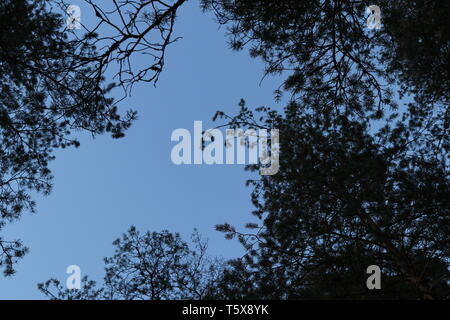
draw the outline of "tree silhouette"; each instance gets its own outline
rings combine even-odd
[[[401,147],[409,131],[395,128],[372,137],[366,125],[340,117],[330,126],[326,116],[298,114],[298,105],[292,104],[285,111],[285,117],[274,114],[265,117],[268,124],[280,129],[281,142],[280,171],[277,175],[249,182],[254,188],[252,198],[256,209],[253,213],[262,223],[248,225],[250,232],[241,232],[229,224],[219,225],[218,230],[226,233],[229,239],[237,237],[247,251],[246,257],[232,262],[234,269],[226,271],[222,286],[222,298],[281,299],[324,298],[445,298],[449,292],[448,250],[449,206],[448,193],[449,183],[445,167],[439,158],[427,158],[424,150],[412,150]],[[366,288],[366,269],[371,265],[379,265],[383,271],[383,290],[370,292]],[[254,119],[240,117],[238,123],[253,123]],[[391,141],[392,146],[387,147],[379,141]],[[251,116],[252,112],[247,110],[242,113]]]
[[[266,63],[266,74],[288,74],[283,88],[288,89],[296,100],[321,95],[327,95],[327,103],[320,110],[330,110],[341,106],[347,114],[365,116],[372,115],[379,119],[382,107],[396,107],[391,98],[393,89],[385,86],[392,83],[405,85],[403,93],[428,95],[429,100],[448,100],[449,76],[448,72],[449,56],[449,41],[447,17],[450,11],[450,4],[436,0],[422,0],[405,3],[385,0],[376,1],[382,12],[382,30],[370,31],[367,27],[366,9],[371,3],[366,1],[314,0],[285,0],[277,1],[259,0],[250,2],[231,0],[201,0],[204,10],[212,10],[216,15],[218,23],[228,26],[230,47],[238,51],[249,46],[251,56],[260,58]]]
[[[291,102],[280,114],[269,108],[258,108],[264,114],[259,117],[242,103],[240,113],[233,117],[219,112],[218,116],[227,118],[230,126],[262,126],[280,129],[281,140],[280,174],[250,182],[254,188],[252,199],[256,207],[254,214],[261,223],[248,225],[253,231],[241,232],[228,223],[217,227],[231,238],[237,237],[248,252],[244,258],[232,262],[233,270],[226,270],[221,286],[223,298],[406,298],[449,298],[449,244],[448,115],[448,70],[449,26],[444,17],[448,15],[450,6],[439,1],[416,1],[405,3],[378,1],[383,13],[383,28],[376,32],[367,29],[365,10],[369,4],[364,1],[261,1],[203,0],[204,9],[215,11],[219,23],[229,26],[231,48],[238,50],[250,45],[250,55],[262,58],[266,66],[266,74],[288,75],[282,86],[276,92],[276,99],[284,93],[291,94]],[[383,269],[385,287],[380,291],[368,292],[364,280],[366,268],[374,263]],[[429,66],[440,67],[430,71]]]
[[[111,98],[111,92],[116,87],[122,87],[126,96],[134,83],[138,81],[156,82],[164,66],[164,53],[168,45],[173,42],[172,33],[177,9],[186,1],[177,1],[172,4],[155,1],[113,1],[114,8],[106,12],[91,1],[87,2],[97,14],[98,24],[90,30],[86,28],[78,35],[76,31],[67,29],[65,16],[57,13],[67,9],[67,5],[60,1],[5,0],[0,3],[0,82],[1,87],[0,96],[0,230],[9,222],[19,219],[24,211],[35,211],[35,204],[29,193],[36,192],[48,195],[52,187],[52,176],[47,164],[54,159],[53,153],[54,149],[80,145],[72,133],[80,130],[90,132],[93,136],[107,132],[111,133],[113,138],[121,138],[136,118],[136,111],[120,112],[116,101]],[[28,251],[19,241],[10,242],[0,238],[0,264],[6,276],[14,273],[13,264]],[[141,70],[133,68],[130,61],[138,53],[151,55],[150,65]],[[116,83],[105,84],[105,74],[116,62],[119,66],[115,73]]]
[[[222,272],[222,263],[217,259],[212,258],[207,255],[207,243],[196,231],[191,235],[193,249],[177,234],[166,231],[141,234],[132,226],[122,237],[113,242],[116,251],[113,256],[105,259],[105,274],[104,283],[101,288],[97,288],[96,282],[90,280],[86,277],[82,278],[82,290],[70,289],[65,289],[58,280],[52,279],[38,285],[39,290],[51,299],[66,300],[160,300],[177,299],[192,299],[199,300],[212,295],[216,284]]]
[[[84,277],[82,291],[66,290],[56,279],[40,285],[40,290],[53,299],[187,299],[217,298],[262,299],[339,299],[356,298],[449,299],[449,211],[448,142],[450,69],[449,65],[450,33],[448,21],[450,6],[448,2],[433,0],[401,2],[378,0],[382,13],[382,29],[370,31],[367,26],[367,1],[316,0],[201,0],[203,8],[214,12],[219,23],[228,26],[231,48],[238,50],[249,47],[251,55],[264,61],[266,75],[281,75],[284,81],[275,91],[276,101],[288,95],[290,101],[282,111],[264,107],[252,111],[242,100],[238,115],[230,116],[220,112],[216,115],[232,127],[259,127],[279,129],[281,138],[280,173],[250,181],[257,223],[248,223],[249,232],[241,232],[228,223],[216,227],[230,239],[237,237],[247,251],[243,258],[230,261],[228,269],[205,258],[205,245],[198,237],[194,251],[176,235],[167,232],[139,234],[134,227],[115,243],[116,254],[106,260],[105,284],[101,287]],[[171,5],[158,1],[112,1],[107,9],[86,0],[98,18],[98,25],[81,35],[63,29],[63,18],[49,11],[43,1],[7,1],[0,3],[0,63],[2,67],[0,101],[1,147],[0,206],[0,228],[35,206],[29,195],[30,190],[48,194],[51,189],[51,174],[47,167],[54,149],[79,144],[70,134],[75,130],[87,130],[94,135],[110,131],[115,138],[121,138],[136,116],[134,110],[120,116],[117,105],[110,97],[112,90],[121,86],[125,97],[136,81],[156,82],[163,68],[165,48],[175,40],[172,36],[177,9],[186,1],[173,1]],[[12,266],[27,250],[19,243],[0,240],[0,263],[8,275],[13,272]],[[366,286],[366,268],[377,264],[383,271],[382,290],[369,291]],[[155,60],[137,72],[132,66],[135,53],[148,53]],[[104,84],[107,70],[116,75],[119,84]],[[68,4],[53,0],[53,5],[65,10]]]

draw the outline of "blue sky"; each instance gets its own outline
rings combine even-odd
[[[273,104],[273,91],[279,83],[276,79],[266,79],[261,85],[263,66],[261,62],[250,58],[246,52],[235,53],[228,48],[224,30],[219,29],[212,16],[201,12],[198,1],[190,1],[180,9],[175,33],[184,38],[168,48],[165,70],[156,88],[148,84],[139,85],[134,88],[132,96],[120,104],[125,108],[136,108],[139,112],[139,119],[129,131],[124,139],[114,140],[106,135],[94,139],[80,133],[81,145],[79,149],[58,150],[51,166],[55,178],[53,193],[48,197],[37,197],[37,215],[25,215],[21,220],[6,227],[1,235],[10,239],[20,238],[32,250],[17,266],[17,274],[10,278],[0,277],[0,299],[40,299],[45,297],[36,289],[37,284],[55,276],[65,283],[67,266],[75,264],[81,267],[82,274],[100,281],[103,275],[103,257],[111,255],[113,248],[111,243],[132,225],[141,230],[180,232],[186,241],[194,228],[210,240],[209,254],[230,258],[238,256],[243,252],[238,242],[225,240],[222,235],[214,230],[214,225],[227,222],[241,227],[252,220],[249,188],[245,187],[245,181],[251,176],[240,166],[175,166],[170,159],[171,150],[175,143],[170,138],[174,129],[185,128],[192,131],[195,120],[202,120],[205,128],[213,127],[211,119],[217,109],[236,114],[239,100],[244,97],[251,107]],[[82,23],[89,23],[90,13],[81,3],[71,2],[82,7]]]

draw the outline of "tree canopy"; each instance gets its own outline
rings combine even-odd
[[[258,116],[242,102],[238,116],[218,115],[229,120],[230,126],[243,125],[250,127],[262,125],[279,129],[281,138],[281,159],[279,175],[249,182],[254,188],[252,198],[256,208],[254,214],[262,223],[247,225],[255,231],[241,232],[228,223],[217,226],[231,238],[237,237],[247,251],[246,257],[232,262],[233,270],[226,270],[222,287],[224,298],[389,298],[422,299],[449,298],[449,214],[448,145],[449,101],[448,96],[449,28],[448,21],[449,5],[438,1],[416,1],[405,3],[379,1],[378,5],[382,8],[383,26],[380,31],[367,29],[365,10],[368,4],[363,1],[261,1],[203,0],[204,10],[214,10],[219,23],[228,26],[231,47],[237,51],[249,46],[251,56],[261,58],[266,66],[266,74],[286,75],[283,85],[274,93],[277,99],[284,93],[292,96],[285,110],[256,109],[264,115]],[[385,289],[379,292],[369,292],[364,283],[365,269],[374,264],[382,267],[386,280]]]
[[[108,132],[115,138],[121,138],[136,118],[136,110],[121,111],[111,92],[115,87],[122,88],[126,96],[137,81],[156,82],[163,68],[165,49],[173,42],[172,33],[177,10],[186,0],[177,1],[171,4],[154,1],[139,2],[135,1],[114,1],[112,10],[104,10],[92,1],[86,1],[97,15],[98,23],[92,27],[83,25],[82,36],[68,29],[66,23],[67,17],[62,15],[69,6],[62,1],[4,0],[0,5],[0,97],[0,231],[9,222],[19,219],[24,211],[35,211],[35,203],[31,197],[32,193],[49,194],[52,188],[52,176],[48,165],[54,158],[54,149],[80,145],[73,133],[81,131],[90,132],[93,136]],[[20,241],[8,241],[0,238],[0,264],[6,276],[14,273],[13,264],[28,251]],[[131,60],[142,51],[151,56],[153,63],[140,69],[132,68]],[[109,69],[115,74],[118,83],[107,83],[104,76]],[[112,68],[117,63],[119,68]]]
[[[134,227],[114,243],[115,256],[105,259],[105,281],[101,287],[85,277],[82,291],[67,290],[55,279],[40,285],[40,290],[53,299],[308,299],[371,299],[386,298],[419,299],[448,299],[449,295],[449,141],[450,43],[450,2],[437,0],[397,1],[380,0],[375,4],[381,8],[382,27],[373,31],[367,27],[368,1],[316,0],[200,0],[203,10],[214,13],[218,24],[227,26],[230,47],[234,50],[248,49],[251,57],[263,60],[266,75],[280,75],[280,86],[274,89],[274,101],[288,101],[283,109],[267,106],[254,109],[242,102],[236,116],[218,112],[215,118],[232,127],[271,128],[280,130],[280,173],[250,181],[256,221],[247,225],[248,231],[240,231],[229,222],[216,226],[229,239],[238,238],[247,253],[243,258],[231,260],[226,267],[205,257],[206,244],[196,235],[193,249],[176,234],[168,232],[140,234]],[[187,1],[113,1],[107,8],[86,0],[99,22],[79,36],[64,27],[64,18],[51,8],[67,9],[63,1],[6,1],[0,3],[0,84],[2,88],[0,94],[0,230],[6,223],[19,219],[24,210],[35,210],[30,192],[51,192],[52,175],[48,167],[55,149],[80,145],[72,134],[79,129],[96,135],[110,132],[114,138],[121,138],[136,118],[136,111],[123,112],[113,97],[119,88],[126,98],[136,81],[155,83],[163,69],[166,48],[172,43],[177,10]],[[27,252],[20,241],[8,241],[0,238],[0,264],[7,275],[13,274],[13,264]],[[376,264],[383,269],[384,289],[370,292],[365,285],[366,267]],[[133,67],[135,53],[144,53],[153,58],[152,62],[138,69]],[[111,71],[119,83],[109,83],[106,74]],[[257,164],[247,170],[259,170]]]
[[[83,277],[81,290],[68,289],[56,279],[51,279],[38,285],[39,290],[51,299],[64,300],[149,300],[188,299],[199,300],[212,295],[222,273],[223,266],[220,260],[209,256],[207,252],[208,243],[195,230],[191,237],[191,247],[187,242],[183,241],[178,233],[170,233],[169,231],[140,233],[135,227],[131,227],[123,236],[113,242],[115,249],[114,256],[104,259],[105,265],[105,276],[103,285],[98,287],[96,282]]]

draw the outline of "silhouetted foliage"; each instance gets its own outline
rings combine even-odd
[[[366,6],[373,4],[362,1],[257,1],[203,0],[204,8],[214,10],[219,22],[229,26],[231,48],[238,50],[250,45],[250,55],[263,59],[267,74],[288,74],[283,86],[275,92],[278,99],[284,92],[291,94],[291,101],[281,114],[267,108],[259,108],[263,115],[258,117],[242,102],[240,114],[234,117],[218,112],[232,126],[262,126],[280,129],[281,138],[280,173],[249,182],[254,188],[252,199],[256,208],[254,214],[261,223],[246,226],[253,231],[244,234],[228,223],[217,227],[230,238],[237,237],[247,251],[246,257],[230,263],[234,267],[226,272],[221,286],[222,298],[263,298],[286,299],[317,298],[390,298],[421,299],[449,298],[449,233],[448,126],[449,120],[448,87],[449,31],[448,18],[449,6],[441,1],[377,2],[382,9],[383,27],[378,31],[370,31],[366,26]],[[383,269],[384,290],[369,292],[365,286],[366,268],[374,263]],[[411,26],[405,37],[403,31]]]
[[[105,274],[104,283],[101,288],[97,288],[97,284],[86,277],[83,278],[81,290],[67,289],[57,280],[53,279],[39,285],[39,290],[51,299],[74,300],[136,300],[203,299],[211,295],[222,273],[222,263],[217,259],[207,256],[207,242],[201,238],[196,230],[192,235],[192,248],[182,239],[178,233],[174,234],[166,231],[141,234],[132,226],[129,231],[114,242],[115,252],[113,256],[105,259]]]
[[[66,290],[56,279],[40,285],[40,290],[53,299],[187,299],[219,298],[226,299],[380,299],[449,299],[449,187],[448,166],[449,82],[449,3],[437,0],[397,1],[379,0],[383,27],[379,30],[368,30],[366,7],[373,4],[365,1],[317,0],[202,0],[203,9],[214,11],[219,23],[229,27],[230,46],[237,51],[249,46],[251,56],[261,58],[266,67],[266,75],[280,75],[286,77],[274,96],[280,102],[284,94],[291,97],[285,109],[276,111],[265,107],[251,111],[242,100],[238,116],[217,113],[232,127],[259,127],[279,129],[281,138],[280,173],[250,181],[257,223],[249,223],[245,234],[228,223],[216,227],[229,239],[238,238],[246,250],[244,258],[230,261],[228,269],[205,258],[205,246],[198,237],[196,251],[170,232],[139,234],[134,228],[115,242],[116,254],[106,260],[105,284],[99,288],[86,277],[81,291]],[[117,75],[126,94],[135,81],[156,81],[164,64],[164,50],[170,43],[176,11],[185,1],[167,5],[158,1],[127,1],[111,3],[112,11],[107,11],[87,0],[99,19],[98,26],[81,38],[70,38],[61,30],[61,18],[44,10],[42,0],[32,5],[25,1],[3,3],[6,15],[0,24],[17,26],[18,36],[1,31],[1,64],[7,71],[2,78],[1,108],[2,150],[2,223],[18,218],[24,209],[33,207],[27,190],[49,192],[51,178],[47,166],[53,148],[76,144],[69,136],[71,129],[85,129],[95,134],[110,131],[119,138],[135,117],[133,111],[121,119],[112,100],[105,97],[115,85],[100,89],[104,74],[111,62],[118,62]],[[10,274],[12,263],[24,253],[20,243],[1,242],[3,250],[2,260]],[[152,53],[155,63],[131,75],[131,55],[142,50]],[[367,291],[367,267],[375,264],[382,268],[382,291]],[[160,35],[160,45],[144,41],[153,29]],[[11,22],[19,18],[31,23],[24,29]],[[147,3],[152,13],[137,19]],[[110,29],[106,36],[97,35],[98,28]],[[121,24],[111,23],[113,14]],[[137,27],[138,21],[148,27]],[[14,181],[22,181],[13,189]]]
[[[391,99],[393,91],[387,84],[404,84],[406,92],[428,96],[428,101],[438,101],[445,98],[448,103],[449,73],[449,26],[447,17],[450,12],[449,2],[434,0],[424,0],[405,2],[381,0],[376,3],[382,10],[382,29],[375,31],[368,30],[366,9],[371,3],[367,1],[313,0],[250,1],[230,0],[201,0],[203,8],[214,12],[219,23],[228,26],[231,48],[238,50],[249,47],[251,56],[260,58],[266,63],[266,74],[284,73],[288,75],[283,87],[289,90],[295,98],[308,103],[308,98],[324,96],[327,102],[319,111],[328,111],[341,107],[347,115],[372,116],[379,118],[383,107],[397,107]]]
[[[322,298],[445,298],[449,292],[448,282],[450,274],[448,270],[449,248],[448,238],[449,222],[449,184],[445,166],[439,159],[423,156],[424,151],[412,146],[404,147],[407,130],[386,130],[374,136],[370,134],[367,125],[341,117],[334,120],[331,127],[325,116],[298,114],[298,105],[292,104],[285,111],[285,117],[274,114],[266,116],[267,122],[280,130],[281,142],[280,173],[249,182],[254,188],[252,198],[256,209],[253,213],[262,223],[248,225],[250,232],[242,233],[229,224],[219,225],[218,230],[226,233],[229,239],[237,237],[247,251],[245,259],[233,261],[234,271],[226,271],[222,287],[224,298],[250,298],[287,299]],[[371,265],[379,265],[383,271],[383,290],[370,292],[366,288],[366,268]],[[239,123],[253,123],[255,119],[238,117]],[[251,116],[252,112],[245,110],[244,114]]]
[[[388,62],[387,72],[395,75],[403,86],[405,92],[414,94],[429,103],[438,102],[450,103],[450,26],[448,19],[450,12],[450,3],[446,1],[431,1],[421,0],[419,1],[411,1],[406,4],[394,1],[386,1],[382,4],[386,7],[383,17],[384,30],[388,35],[380,42],[383,55],[382,60]]]
[[[61,1],[51,1],[5,0],[0,3],[0,128],[0,230],[9,222],[19,219],[24,211],[35,211],[35,204],[29,193],[37,192],[48,196],[52,187],[52,176],[48,166],[49,162],[54,159],[53,153],[54,149],[80,145],[72,133],[85,130],[94,136],[107,132],[111,133],[113,138],[121,138],[136,118],[136,111],[119,112],[117,104],[109,95],[116,86],[122,87],[127,95],[132,84],[138,81],[155,82],[163,69],[165,48],[176,39],[171,38],[177,8],[186,1],[178,1],[171,4],[158,1],[113,1],[114,9],[106,13],[91,1],[87,1],[97,13],[98,23],[92,30],[72,31],[66,29],[66,16],[55,12],[64,12],[68,7]],[[13,265],[26,251],[19,241],[9,242],[0,238],[0,265],[7,276],[13,273]],[[137,53],[151,54],[150,65],[132,72],[130,60]],[[115,73],[118,83],[104,84],[105,74],[114,62],[120,66]]]

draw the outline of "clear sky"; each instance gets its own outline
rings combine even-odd
[[[168,48],[165,70],[156,88],[148,84],[136,86],[131,97],[121,104],[124,108],[136,108],[139,112],[139,118],[123,140],[114,140],[107,135],[93,139],[86,135],[79,136],[82,144],[79,149],[60,150],[51,166],[55,178],[53,193],[48,197],[37,197],[37,215],[26,215],[19,221],[6,227],[1,235],[8,239],[22,239],[31,251],[17,266],[17,274],[10,278],[0,277],[0,299],[38,299],[45,298],[37,289],[37,284],[53,277],[65,282],[67,265],[80,265],[83,276],[87,275],[96,280],[101,280],[103,275],[103,257],[111,255],[114,247],[110,244],[133,224],[141,230],[180,232],[187,241],[194,227],[210,240],[210,254],[230,258],[239,256],[242,252],[238,242],[225,240],[222,234],[214,231],[214,225],[227,222],[241,227],[252,220],[249,188],[245,187],[245,182],[250,176],[240,165],[210,166],[175,166],[170,157],[172,147],[176,144],[170,140],[173,129],[184,128],[193,131],[194,120],[202,120],[206,129],[213,127],[211,119],[217,109],[236,114],[239,100],[244,97],[251,107],[273,104],[273,91],[280,82],[267,78],[261,85],[263,66],[261,62],[250,58],[247,52],[235,53],[228,48],[224,30],[219,29],[212,16],[201,12],[198,1],[192,0],[180,9],[175,33],[184,38]],[[91,13],[80,1],[75,1],[82,9],[82,22],[89,23]]]

